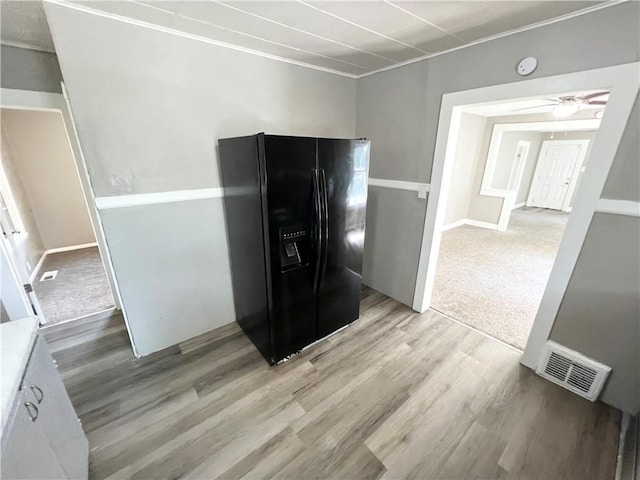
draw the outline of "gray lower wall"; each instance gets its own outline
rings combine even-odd
[[[603,393],[602,400],[632,414],[640,412],[640,218],[606,214],[595,214],[553,328],[550,338],[612,367],[612,373]],[[640,111],[638,95],[634,103],[630,119],[620,144],[602,194],[604,198],[639,202],[640,198],[640,140],[638,136]]]
[[[626,2],[602,10],[491,41],[362,78],[358,80],[357,115],[356,134],[372,140],[371,173],[373,177],[429,183],[442,96],[447,93],[519,81],[515,66],[522,57],[530,55],[538,59],[539,67],[530,77],[537,78],[639,61],[640,7],[639,2]],[[386,216],[370,214],[367,221],[376,223],[376,231],[367,229],[367,258],[399,257],[398,264],[417,266],[420,252],[420,242],[405,242],[406,238],[422,238],[426,201],[411,205],[386,197],[383,212],[400,212],[407,221],[401,233],[393,230],[398,221]],[[638,201],[638,125],[636,108],[633,118],[626,127],[626,135],[617,155],[604,192],[605,197]],[[368,283],[374,288],[385,288],[389,285],[401,285],[412,293],[390,292],[395,298],[408,304],[415,288],[417,267],[402,269],[369,271]],[[615,407],[631,402],[624,392],[606,389],[605,399]],[[607,342],[599,361],[611,363],[618,346],[613,342]],[[563,315],[555,324],[571,323],[573,328],[581,328],[579,317]],[[612,232],[616,242],[625,240],[625,232]],[[630,327],[621,318],[612,323],[624,329]],[[384,232],[384,242],[376,238],[376,232]],[[598,331],[587,332],[594,340],[598,338]],[[584,354],[591,355],[586,342]],[[601,251],[602,258],[606,258],[607,252]],[[585,298],[591,304],[598,301]]]
[[[48,17],[94,191],[97,197],[193,190],[220,186],[217,153],[217,139],[261,132],[307,136],[354,137],[356,80],[224,48],[219,46],[47,3],[45,7]],[[216,199],[101,210],[101,218],[135,347],[143,355],[175,344],[234,320],[225,223]]]
[[[601,400],[630,413],[637,413],[640,408],[640,218],[598,213],[594,217],[550,336],[552,340],[587,355],[612,367],[612,372]]]
[[[102,210],[101,217],[107,236],[115,273],[122,295],[123,307],[127,314],[138,354],[146,355],[235,320],[224,216],[223,198]]]
[[[61,93],[61,85],[62,77],[56,54],[9,46],[0,45],[0,84],[4,88]]]
[[[423,219],[420,206],[426,201],[418,198],[416,192],[370,186],[368,190],[365,243],[363,269],[363,282],[407,305],[412,304],[414,288],[412,278],[405,272],[417,272],[417,261],[406,255],[406,250],[412,251],[420,247],[421,235],[417,235],[411,226],[420,223]],[[382,250],[386,255],[378,255]]]

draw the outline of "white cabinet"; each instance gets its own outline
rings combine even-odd
[[[18,397],[19,404],[12,425],[8,425],[8,434],[3,439],[2,459],[1,470],[3,479],[43,479],[64,478],[65,474],[40,424],[32,420],[35,410],[28,404],[29,400],[25,398],[24,392],[19,392]]]
[[[3,479],[46,479],[59,478],[86,479],[88,475],[88,443],[54,363],[43,340],[38,337],[29,361],[14,407],[15,412],[13,417],[6,426],[2,441],[2,461],[1,470]]]

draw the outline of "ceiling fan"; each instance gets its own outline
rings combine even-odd
[[[556,99],[543,99],[553,103],[534,106],[513,110],[514,111],[521,111],[549,106],[553,106],[553,113],[557,116],[562,117],[572,115],[579,111],[582,106],[587,105],[607,105],[607,100],[605,99],[597,100],[599,98],[609,94],[609,91],[603,91],[585,95],[575,95],[561,96]]]

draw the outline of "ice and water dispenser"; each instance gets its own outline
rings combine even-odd
[[[280,242],[280,263],[282,272],[292,269],[296,267],[308,265],[306,249],[304,244],[308,238],[306,226],[301,224],[291,226],[281,227],[279,232]]]

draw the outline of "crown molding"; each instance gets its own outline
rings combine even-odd
[[[464,45],[439,52],[418,57],[399,63],[354,76],[358,79],[379,73],[391,70],[415,63],[425,60],[454,52],[502,38],[508,37],[516,34],[535,29],[591,13],[623,3],[630,1],[628,0],[612,0],[563,15],[522,27],[517,28],[468,43]]]
[[[354,79],[357,78],[357,75],[299,61],[239,46],[197,35],[169,28],[107,12],[91,8],[84,5],[70,3],[64,0],[44,0],[43,3],[55,5],[90,14],[157,31],[221,47],[230,49],[281,62],[299,66]]]
[[[409,60],[360,74],[353,74],[287,58],[239,46],[197,35],[157,25],[89,7],[84,4],[71,3],[65,0],[44,0],[44,3],[48,3],[142,27],[238,51],[281,62],[353,79],[358,79],[391,70],[478,45],[502,38],[574,18],[623,3],[630,0],[614,0],[605,2],[563,15],[474,41],[461,46],[435,53],[422,55]],[[41,48],[13,42],[7,42],[3,41],[2,44],[24,48],[55,53]]]

